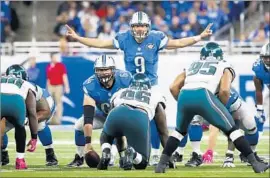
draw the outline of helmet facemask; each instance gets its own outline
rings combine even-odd
[[[261,56],[263,55],[260,56],[265,66],[269,71],[270,69],[270,56]]]
[[[141,11],[140,11],[133,14],[131,19],[130,22],[130,27],[132,34],[137,42],[140,43],[144,42],[143,41],[148,35],[150,31],[151,26],[151,22],[148,15],[145,13]]]
[[[148,36],[150,29],[150,28],[149,24],[132,24],[131,27],[132,34],[137,42],[139,43],[143,43],[141,42]]]
[[[114,67],[96,67],[95,70],[95,74],[97,77],[99,81],[105,88],[109,88],[111,87],[110,85],[110,81],[114,80]]]

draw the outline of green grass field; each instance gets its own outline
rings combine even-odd
[[[255,174],[251,168],[239,162],[238,156],[235,156],[236,168],[221,168],[227,144],[224,136],[220,134],[217,146],[215,160],[214,164],[208,165],[203,165],[197,168],[188,168],[183,165],[189,159],[191,151],[189,142],[185,151],[184,162],[177,165],[177,169],[171,170],[168,169],[165,174],[154,174],[154,167],[149,167],[145,170],[141,171],[131,170],[133,171],[123,171],[116,166],[110,168],[106,171],[98,171],[95,169],[90,169],[85,165],[81,168],[68,168],[64,166],[73,159],[75,151],[74,139],[74,133],[71,131],[61,131],[53,130],[54,146],[57,157],[59,161],[59,166],[50,168],[45,166],[45,151],[40,143],[35,153],[26,153],[26,159],[29,169],[17,171],[14,167],[15,159],[15,155],[14,132],[9,132],[9,139],[10,143],[8,147],[10,158],[10,164],[1,168],[0,177],[73,177],[269,177],[269,171],[262,174]],[[259,155],[264,156],[269,160],[269,132],[266,132],[258,147],[258,151]],[[98,143],[99,135],[100,131],[94,131],[93,142],[94,147],[100,154],[100,147]],[[206,148],[207,141],[204,139],[201,146],[201,150],[204,152]],[[207,136],[207,132],[203,135]],[[239,155],[237,151],[235,155]]]

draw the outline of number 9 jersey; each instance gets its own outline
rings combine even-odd
[[[116,107],[120,105],[126,105],[131,106],[135,108],[139,108],[143,110],[148,114],[149,120],[153,119],[155,115],[155,110],[159,102],[160,103],[165,106],[165,98],[157,92],[156,92],[149,90],[138,90],[129,88],[125,88],[120,90],[113,95],[111,99],[111,103],[112,107]]]
[[[124,52],[124,59],[126,70],[130,72],[133,75],[137,73],[144,73],[150,80],[152,85],[156,85],[158,82],[157,70],[158,66],[158,52],[166,47],[168,42],[168,38],[163,32],[159,31],[153,31],[155,30],[150,31],[148,36],[141,43],[137,43],[132,34],[130,30],[129,31],[117,34],[113,41],[115,48],[120,49]]]
[[[233,76],[233,80],[235,78],[235,74],[234,70],[230,64],[227,61],[223,60],[217,61],[219,60],[198,60],[200,61],[193,62],[186,72],[186,76],[185,83],[183,89],[190,89],[203,88],[207,89],[214,94],[218,92],[220,81],[223,75],[225,69],[229,69]]]

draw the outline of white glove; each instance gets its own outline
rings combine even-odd
[[[234,168],[235,167],[233,155],[227,155],[227,156],[224,161],[222,167],[224,168],[228,167],[229,168]]]

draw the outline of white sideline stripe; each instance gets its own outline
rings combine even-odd
[[[56,145],[69,145],[71,144],[75,145],[74,140],[71,141],[67,140],[53,140],[53,144]],[[261,137],[260,140],[268,140],[269,142],[269,136],[264,135],[264,136]],[[218,140],[226,140],[228,139],[224,136],[220,136],[219,135]],[[93,140],[92,143],[94,144],[98,144],[100,143],[99,140]],[[202,140],[208,140],[209,137],[208,136],[204,136],[203,135]],[[13,141],[11,142],[9,142],[9,144],[13,145],[16,143]],[[40,142],[39,140],[39,144],[41,144]]]

